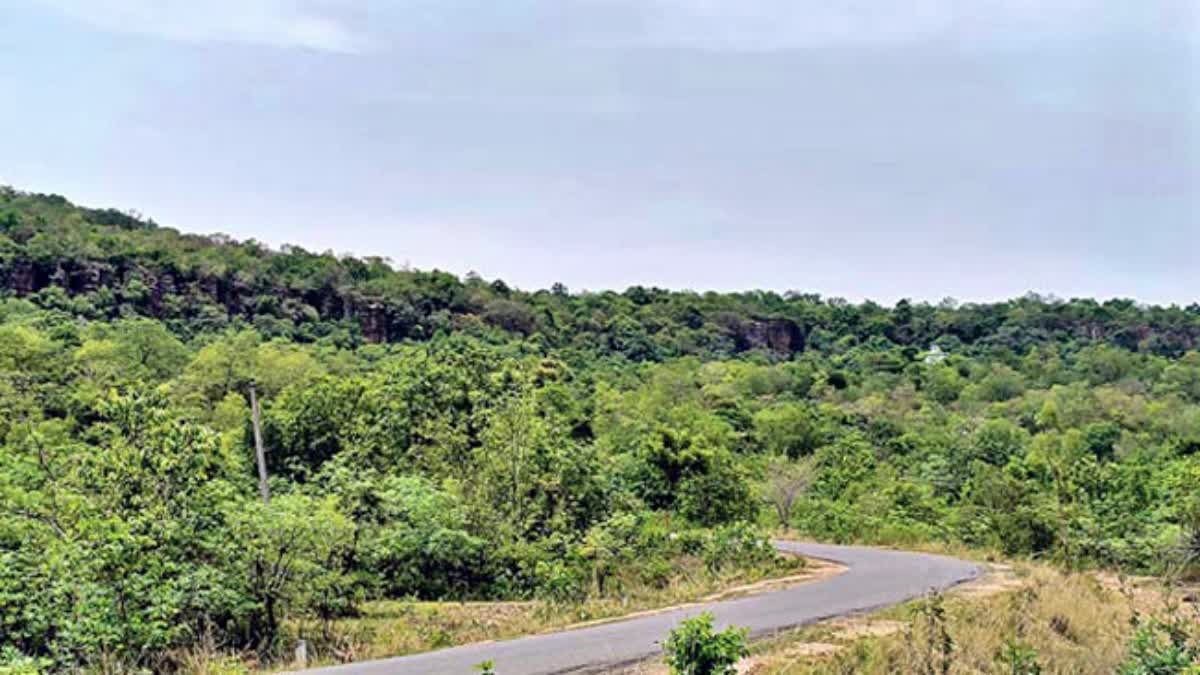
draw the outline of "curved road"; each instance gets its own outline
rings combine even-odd
[[[304,675],[468,675],[475,672],[473,666],[485,660],[494,660],[498,675],[539,675],[600,672],[618,665],[632,663],[661,653],[661,641],[682,620],[708,610],[714,614],[719,626],[732,625],[748,627],[753,638],[791,627],[902,602],[934,589],[942,590],[975,577],[981,571],[977,565],[944,556],[859,547],[787,542],[775,542],[780,550],[844,564],[849,569],[841,575],[779,591],[662,612],[632,619],[559,632],[495,642],[479,643],[407,656],[303,671]]]

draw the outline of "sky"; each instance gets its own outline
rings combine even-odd
[[[63,195],[80,204],[134,209],[176,229],[388,258],[400,265],[496,277],[527,290],[562,282],[573,290],[621,289],[634,284],[696,290],[791,289],[847,298],[988,301],[1036,291],[1065,297],[1131,297],[1147,303],[1200,302],[1200,2],[1190,0],[441,0],[0,0],[0,184]]]

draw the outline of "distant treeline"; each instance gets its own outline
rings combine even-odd
[[[751,350],[765,350],[785,357],[801,351],[876,340],[923,348],[936,341],[957,352],[963,345],[1023,352],[1032,346],[1067,340],[1106,343],[1129,350],[1173,357],[1196,347],[1200,338],[1200,304],[1178,307],[1142,306],[1128,299],[1059,301],[1031,295],[1005,302],[961,305],[949,299],[936,305],[901,301],[890,309],[869,301],[858,304],[793,292],[700,293],[634,286],[623,291],[571,293],[560,284],[530,293],[472,275],[462,279],[444,272],[394,269],[384,258],[312,253],[292,245],[276,251],[252,240],[240,242],[221,235],[185,235],[138,216],[114,210],[78,207],[61,197],[0,188],[0,274],[5,292],[92,320],[142,316],[161,320],[183,338],[234,327],[252,327],[262,335],[306,342],[331,341],[341,346],[423,339],[458,331],[480,336],[498,330],[530,339],[549,348],[570,348],[589,355],[620,355],[635,361],[658,361],[680,356],[724,357]]]

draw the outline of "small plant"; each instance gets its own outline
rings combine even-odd
[[[50,664],[48,660],[29,657],[22,654],[11,647],[4,647],[0,652],[0,675],[39,675],[48,671]]]
[[[1200,578],[1200,500],[1197,500],[1185,508],[1183,518],[1183,532],[1175,548],[1174,554],[1175,562],[1178,566],[1178,575],[1184,579],[1191,579]]]
[[[496,672],[494,668],[494,662],[491,660],[487,660],[477,664],[474,668],[482,675],[496,675]]]
[[[1004,642],[996,661],[1003,667],[1003,672],[1009,675],[1042,675],[1042,669],[1038,659],[1038,651],[1025,643],[1010,639]]]
[[[1129,653],[1119,672],[1123,675],[1200,675],[1200,643],[1191,638],[1185,618],[1176,617],[1168,620],[1153,620],[1141,622],[1135,632],[1129,648]]]
[[[1121,580],[1121,592],[1135,609],[1129,621],[1135,630],[1128,647],[1128,653],[1118,672],[1122,675],[1200,675],[1200,632],[1196,631],[1200,623],[1200,609],[1192,616],[1186,606],[1178,602],[1174,595],[1179,572],[1175,572],[1166,582],[1163,589],[1163,607],[1157,612],[1148,616],[1139,611],[1133,601],[1133,590],[1122,575]],[[1185,568],[1190,559],[1184,558]],[[1200,519],[1192,519],[1200,526]]]
[[[912,654],[912,661],[921,675],[948,675],[951,671],[955,646],[954,642],[948,631],[946,614],[942,596],[936,592],[928,596],[917,605],[916,610],[917,615],[908,628],[908,644]]]
[[[665,644],[666,661],[672,675],[732,675],[736,673],[735,664],[741,659],[748,655],[747,640],[747,629],[731,627],[719,633],[714,631],[712,614],[706,612],[685,620],[676,629],[672,630]]]

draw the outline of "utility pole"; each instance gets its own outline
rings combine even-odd
[[[253,430],[259,480],[260,493],[264,504],[268,504],[270,497],[266,460],[261,427],[260,411],[256,391],[256,384],[252,379],[249,386]]]

